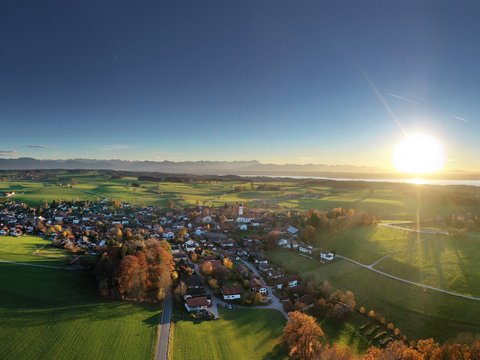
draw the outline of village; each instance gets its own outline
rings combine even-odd
[[[321,251],[300,241],[300,230],[290,224],[289,219],[293,214],[282,215],[245,209],[243,204],[214,208],[195,207],[190,209],[162,209],[153,206],[141,207],[132,207],[129,203],[103,200],[99,202],[61,202],[38,208],[12,202],[6,202],[0,206],[0,236],[36,235],[51,240],[53,246],[64,248],[73,254],[69,265],[80,268],[89,266],[92,262],[85,261],[86,257],[95,258],[106,247],[124,240],[154,238],[167,241],[170,246],[176,269],[180,275],[174,291],[176,301],[182,303],[185,310],[193,315],[208,318],[218,318],[218,307],[229,308],[236,306],[259,306],[276,309],[286,316],[286,311],[293,309],[306,309],[313,306],[315,299],[305,292],[305,286],[299,277],[269,262],[265,256],[266,238],[274,236],[275,246],[290,249],[305,257],[315,257],[321,261],[331,261],[335,256],[333,252]]]

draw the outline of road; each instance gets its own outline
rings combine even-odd
[[[235,308],[262,309],[273,309],[281,312],[284,317],[288,320],[288,315],[280,301],[270,287],[266,285],[270,297],[272,298],[272,302],[268,305],[252,306],[234,305]],[[205,282],[204,276],[200,273],[198,264],[194,264],[196,273],[198,274],[204,283],[204,285],[207,295],[210,295],[212,299],[212,308],[208,310],[214,313],[215,319],[219,318],[218,306],[225,308],[230,304],[223,301],[215,296],[213,292],[209,286]],[[247,262],[243,260],[241,260],[255,275],[262,279],[263,283],[266,284],[262,277],[254,266]]]
[[[263,278],[256,268],[251,264],[245,260],[241,259],[241,260],[255,275],[261,279],[268,291],[268,293],[272,301],[269,305],[262,306],[248,307],[251,308],[274,309],[276,310],[282,313],[282,314],[288,321],[288,315],[283,306],[283,305],[270,286],[268,286]]]
[[[169,291],[163,303],[163,310],[161,320],[159,327],[159,332],[157,344],[156,360],[168,360],[169,341],[170,337],[171,321],[173,302],[171,292]]]
[[[404,227],[400,225],[398,225],[387,223],[380,223],[379,226],[397,229],[399,229],[412,232],[419,233],[434,235],[448,235],[448,232],[438,230],[428,229],[415,229]]]

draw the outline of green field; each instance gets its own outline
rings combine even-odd
[[[357,298],[357,306],[364,306],[368,309],[374,309],[378,316],[386,317],[387,321],[396,324],[408,337],[421,338],[433,337],[438,340],[446,340],[453,339],[460,333],[477,333],[480,328],[480,302],[456,297],[428,290],[394,280],[360,267],[344,260],[336,260],[323,265],[316,261],[299,256],[293,252],[279,249],[267,252],[269,259],[291,271],[296,272],[306,281],[311,280],[320,285],[324,280],[329,280],[334,286],[344,290],[352,290]]]
[[[0,263],[0,336],[3,340],[0,344],[0,359],[149,359],[153,358],[159,314],[159,307],[106,301],[97,296],[95,281],[86,272],[23,266],[12,264]],[[2,237],[0,241],[0,258],[36,265],[57,265],[63,261],[57,251],[47,253],[43,261],[41,256],[32,255],[35,249],[45,247],[45,241],[39,238],[29,237],[16,238]]]
[[[408,185],[351,182],[327,182],[323,185],[302,182],[298,180],[270,181],[266,184],[278,186],[277,190],[256,189],[265,182],[255,182],[252,189],[250,181],[235,180],[217,181],[156,182],[148,181],[138,181],[137,177],[125,177],[121,179],[112,179],[106,172],[92,171],[77,173],[57,171],[47,180],[9,180],[0,182],[0,191],[15,191],[16,195],[10,199],[19,202],[25,202],[31,205],[41,205],[47,202],[63,200],[99,200],[105,198],[129,202],[135,205],[156,205],[164,207],[170,205],[180,207],[197,204],[212,206],[222,206],[226,203],[234,203],[243,202],[247,207],[268,208],[279,210],[293,209],[306,210],[313,208],[322,209],[330,209],[336,207],[353,208],[359,211],[366,211],[381,217],[396,220],[414,220],[418,214],[422,218],[428,219],[435,215],[441,215],[472,210],[467,206],[459,206],[447,199],[443,201],[434,196],[426,196],[432,192],[430,188]],[[240,185],[244,187],[244,191],[234,190]],[[141,187],[133,187],[131,183],[137,183]],[[427,195],[421,196],[423,190]]]
[[[5,260],[9,261],[20,262],[53,266],[67,266],[68,262],[67,261],[70,257],[66,252],[61,249],[53,247],[50,241],[34,236],[25,236],[17,237],[5,236],[0,238],[0,260]]]
[[[480,242],[480,237],[457,237],[441,235],[429,235],[425,241],[407,251],[393,255],[379,263],[375,268],[406,279],[424,284],[459,293],[476,296],[480,296],[479,286],[480,282]]]
[[[280,339],[285,322],[283,317],[277,310],[259,309],[242,309],[226,310],[220,309],[220,320],[196,322],[189,319],[181,319],[175,320],[172,327],[173,333],[170,356],[170,360],[217,360],[234,358],[238,360],[263,359],[287,359],[286,351],[280,344]]]
[[[340,254],[365,264],[370,264],[388,254],[408,248],[414,245],[421,240],[416,233],[399,229],[377,226],[372,227],[360,227],[347,229],[338,233],[321,235],[317,244],[320,248],[332,250]]]

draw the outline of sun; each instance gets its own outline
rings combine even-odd
[[[416,174],[421,174],[432,173],[443,169],[444,165],[444,146],[435,138],[426,134],[416,133],[418,134],[409,135],[401,142],[394,147],[393,152],[393,164],[397,170],[407,173]]]

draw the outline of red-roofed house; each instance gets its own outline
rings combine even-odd
[[[204,310],[208,309],[206,308],[211,305],[211,302],[207,297],[203,296],[199,296],[201,297],[196,297],[188,298],[185,302],[185,306],[188,312],[203,310]]]
[[[225,300],[232,300],[241,299],[242,289],[240,285],[234,285],[230,287],[222,286],[221,291]]]

